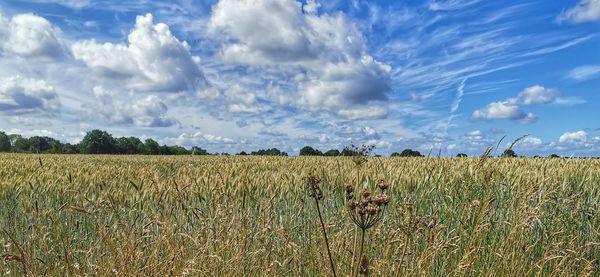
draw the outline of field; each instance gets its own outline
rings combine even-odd
[[[371,158],[360,168],[348,157],[249,157],[209,156],[161,157],[125,156],[78,156],[2,154],[0,161],[0,275],[59,276],[325,276],[331,272],[314,198],[310,198],[305,179],[311,172],[320,179],[323,196],[320,206],[337,276],[350,275],[356,227],[348,216],[345,184],[359,184],[375,190],[380,177],[390,186],[387,192],[391,199],[380,223],[368,230],[364,248],[370,276],[598,276],[600,272],[600,161],[579,159],[531,159],[491,158],[481,162],[476,158]]]

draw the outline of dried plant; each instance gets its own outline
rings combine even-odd
[[[323,195],[322,191],[320,187],[321,180],[313,175],[312,174],[306,178],[306,183],[309,189],[309,197],[314,198],[317,211],[318,218],[320,223],[326,247],[333,276],[337,276],[334,263],[329,244],[327,233],[320,209],[319,201],[323,199]]]
[[[359,268],[356,272],[366,275],[368,271],[365,267],[368,267],[368,260],[367,256],[363,254],[366,233],[368,229],[374,226],[382,220],[385,211],[390,200],[389,196],[384,193],[389,186],[384,179],[380,179],[378,185],[380,193],[375,195],[365,188],[364,187],[356,197],[353,185],[346,185],[346,197],[349,216],[351,220],[360,230],[360,238],[359,251],[357,257],[361,259]]]

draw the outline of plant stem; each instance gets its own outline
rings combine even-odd
[[[321,224],[323,234],[328,254],[330,264],[333,275],[335,277],[337,276],[336,273],[330,249],[326,230],[322,217],[319,204],[317,197],[314,197],[316,204],[318,217]]]
[[[351,265],[350,270],[351,268],[350,276],[354,276],[355,262],[356,253],[356,249],[358,237],[358,229],[354,228],[354,238],[352,252],[352,258]],[[357,177],[356,183],[354,186],[354,191],[358,193],[359,192],[360,184],[360,168],[361,167],[357,166],[357,170],[356,179]]]
[[[360,271],[360,265],[363,253],[363,251],[365,236],[366,230],[361,228],[361,239],[360,243],[359,252],[356,269],[355,272],[355,276],[359,276],[358,275]]]

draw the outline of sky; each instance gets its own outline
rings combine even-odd
[[[600,156],[600,0],[523,1],[453,0],[352,1],[282,0],[154,1],[146,0],[0,0],[0,130],[25,136],[42,135],[73,143],[79,142],[88,130],[103,129],[117,136],[152,138],[165,145],[200,146],[212,152],[234,153],[275,147],[294,155],[306,144],[324,151],[362,143],[376,145],[376,153],[387,154],[410,148],[426,153],[478,155],[504,138],[502,146],[523,135],[530,135],[513,148],[520,155],[533,155]]]

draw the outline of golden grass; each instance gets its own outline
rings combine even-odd
[[[323,248],[320,226],[303,178],[313,172],[320,178],[323,195],[321,208],[338,276],[349,275],[355,225],[348,219],[345,198],[345,183],[356,184],[356,167],[349,158],[303,157],[205,157],[79,156],[1,154],[0,159],[0,273],[5,275],[102,276],[320,276],[330,274],[328,257]],[[488,159],[481,166],[478,159],[422,158],[372,158],[361,168],[361,185],[374,187],[381,176],[389,183],[388,193],[392,199],[381,223],[371,229],[364,251],[369,255],[370,274],[384,276],[461,276],[465,275],[484,276],[598,276],[600,272],[600,161],[575,159]]]

